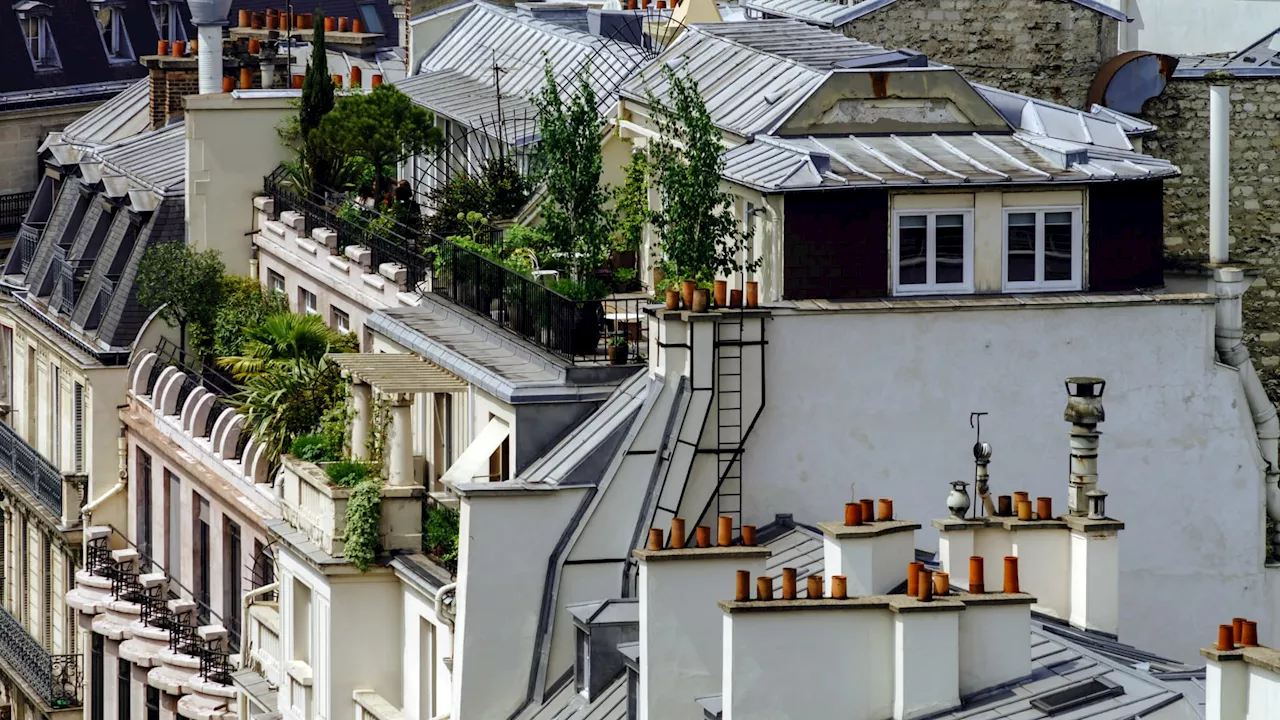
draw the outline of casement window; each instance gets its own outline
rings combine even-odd
[[[332,316],[332,324],[335,330],[340,333],[351,333],[350,320],[349,314],[335,307],[331,308]]]
[[[374,33],[383,34],[384,30],[380,16],[374,3],[361,3],[359,7],[360,14],[365,26],[365,31],[369,33]]]
[[[1032,291],[1077,290],[1082,289],[1082,213],[1079,207],[1053,208],[1011,208],[1004,211],[1003,287],[1007,291]]]
[[[240,526],[229,518],[224,518],[223,534],[225,543],[223,566],[223,616],[228,622],[233,647],[238,648],[240,644],[242,583],[241,533]]]
[[[126,28],[122,8],[103,4],[95,4],[94,9],[95,17],[107,56],[113,62],[130,61],[134,59]]]
[[[153,17],[155,21],[159,39],[171,42],[186,40],[186,34],[181,15],[176,4],[168,2],[157,2],[153,1],[151,5]]]
[[[197,493],[193,493],[193,541],[192,554],[194,589],[194,599],[197,604],[197,614],[201,623],[208,622],[211,598],[210,557],[210,543],[211,539],[210,522],[210,508],[209,501]]]
[[[117,697],[118,711],[117,718],[131,718],[131,665],[129,661],[124,659],[118,659],[118,678]]]
[[[967,293],[973,290],[973,219],[971,210],[930,210],[926,211],[905,211],[894,214],[893,237],[893,288],[896,295]]]
[[[146,720],[160,720],[160,693],[159,689],[148,686],[145,693],[146,705]]]
[[[91,657],[89,682],[90,688],[90,720],[104,720],[105,712],[104,704],[105,660],[105,639],[103,635],[96,633],[91,633]]]
[[[154,506],[152,468],[152,460],[151,455],[137,447],[136,452],[136,472],[137,502],[138,550],[145,556],[152,559],[156,557],[154,550],[153,510]]]
[[[49,21],[53,8],[45,3],[34,0],[25,0],[15,5],[14,9],[17,13],[29,55],[36,70],[47,70],[60,68],[59,57]]]
[[[268,270],[268,287],[271,292],[286,295],[286,286],[284,277],[280,274],[274,271]]]
[[[318,307],[317,296],[304,288],[299,288],[299,293],[298,308],[300,313],[311,315],[318,314]]]

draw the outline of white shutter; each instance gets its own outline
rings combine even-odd
[[[39,613],[42,586],[41,577],[43,562],[40,556],[41,544],[40,530],[35,523],[27,522],[27,576],[25,580],[26,584],[26,609],[24,615],[26,619],[28,632],[34,637],[39,637],[39,633],[43,620]]]
[[[64,554],[59,547],[51,553],[51,570],[48,578],[52,586],[51,622],[52,634],[50,649],[53,654],[65,654],[69,653],[66,634],[67,630],[67,607],[65,601],[65,595],[68,590],[65,586],[66,575]]]

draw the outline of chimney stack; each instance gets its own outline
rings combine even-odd
[[[824,557],[825,573],[832,575],[844,575],[847,579],[847,591],[850,596],[884,594],[892,591],[902,580],[902,570],[915,558],[914,531],[921,528],[921,523],[891,519],[871,521],[866,513],[864,504],[860,513],[849,508],[845,515],[846,520],[859,520],[860,524],[850,525],[839,522],[823,522],[818,525],[824,536]],[[875,517],[892,517],[892,500],[884,499],[878,504],[882,512]]]
[[[1069,395],[1063,419],[1071,423],[1070,438],[1071,451],[1068,508],[1070,515],[1079,517],[1088,515],[1088,493],[1096,489],[1098,475],[1097,462],[1100,433],[1096,426],[1105,420],[1102,398],[1106,382],[1100,378],[1082,377],[1072,377],[1064,381]]]
[[[223,49],[222,28],[229,24],[227,17],[230,10],[231,0],[187,0],[193,23],[197,28],[198,36],[198,93],[203,94],[220,93],[223,72],[222,53]]]

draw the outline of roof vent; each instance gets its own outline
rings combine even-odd
[[[782,93],[777,90],[771,90],[765,92],[763,96],[764,99],[767,104],[772,105],[778,102],[782,98]]]
[[[831,164],[830,157],[826,154],[810,152],[809,155],[810,160],[819,174],[825,174],[831,171]]]
[[[1036,709],[1051,716],[1124,694],[1124,688],[1105,677],[1096,677],[1091,679],[1050,692],[1030,700],[1030,704]]]

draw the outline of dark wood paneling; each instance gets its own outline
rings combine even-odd
[[[785,200],[783,290],[783,299],[835,299],[884,297],[888,295],[887,277],[889,258],[888,225],[888,192],[881,190],[842,190],[788,194]]]
[[[1113,291],[1163,286],[1163,235],[1164,229],[1162,180],[1121,182],[1091,185],[1089,189],[1089,220],[1088,289],[1092,291]]]

